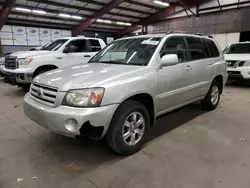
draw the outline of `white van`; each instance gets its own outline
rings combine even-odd
[[[52,42],[44,46],[38,51],[31,51],[19,52],[13,53],[5,57],[5,65],[3,69],[4,77],[6,82],[13,85],[18,85],[22,87],[29,85],[34,77],[40,74],[50,70],[66,67],[71,65],[83,63],[87,63],[96,53],[106,46],[105,42],[101,39],[97,38],[77,37],[71,37],[67,38],[62,38]]]

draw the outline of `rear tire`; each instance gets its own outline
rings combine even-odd
[[[120,105],[113,116],[106,138],[107,143],[111,149],[115,152],[120,155],[128,155],[133,154],[140,150],[144,144],[148,129],[150,125],[150,119],[149,114],[147,110],[144,105],[136,101],[126,101]]]
[[[216,109],[219,103],[220,99],[221,91],[222,89],[220,83],[215,80],[214,80],[211,85],[209,90],[206,96],[201,102],[201,107],[206,110],[212,110]]]

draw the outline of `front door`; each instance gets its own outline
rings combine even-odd
[[[91,51],[91,49],[88,40],[82,39],[77,39],[72,41],[64,48],[67,48],[67,46],[74,46],[75,50],[71,52],[67,53],[63,53],[62,57],[62,61],[64,65],[64,66],[68,66],[76,64],[86,63],[92,58],[94,54]]]
[[[166,54],[175,54],[178,56],[179,62],[177,65],[164,67],[159,69],[158,73],[159,79],[159,88],[158,103],[158,107],[157,111],[160,113],[165,111],[170,108],[175,107],[184,103],[192,99],[192,97],[189,92],[189,89],[193,82],[192,73],[193,75],[193,70],[188,61],[187,63],[187,50],[186,45],[182,36],[176,36],[174,37],[170,37],[165,43],[161,51],[160,56],[161,57]]]

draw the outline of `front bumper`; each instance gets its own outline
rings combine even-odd
[[[2,64],[1,66],[0,64],[0,76],[3,76],[3,71],[2,73],[3,68]]]
[[[229,68],[227,69],[228,77],[229,80],[245,80],[250,79],[250,68],[242,67],[238,68]]]
[[[31,98],[29,93],[27,93],[24,98],[24,112],[31,120],[45,128],[50,130],[54,132],[65,136],[72,137],[83,135],[82,131],[86,123],[90,123],[94,127],[104,127],[100,138],[104,136],[108,129],[114,113],[119,104],[115,104],[96,108],[77,108],[64,106],[60,106],[55,108],[47,106],[35,101]],[[75,130],[69,130],[65,127],[66,123],[69,119],[73,119],[77,121],[78,125]]]
[[[22,84],[30,84],[32,82],[33,76],[33,72],[34,70],[30,68],[24,68],[12,69],[14,70],[10,69],[3,68],[2,70],[3,76],[4,74],[5,82],[6,82],[13,85]]]

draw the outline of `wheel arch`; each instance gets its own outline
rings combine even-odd
[[[213,81],[217,81],[220,85],[220,93],[224,92],[223,91],[223,76],[221,75],[217,75],[213,80]]]
[[[149,114],[150,118],[150,126],[153,126],[155,122],[155,103],[152,96],[150,94],[146,93],[139,93],[128,97],[124,100],[123,101],[122,103],[129,100],[137,101],[138,102],[145,106]]]
[[[47,70],[48,71],[53,70],[59,68],[57,66],[50,64],[46,64],[48,65],[43,65],[36,68],[33,74],[33,79],[37,74],[38,72],[42,70]]]

